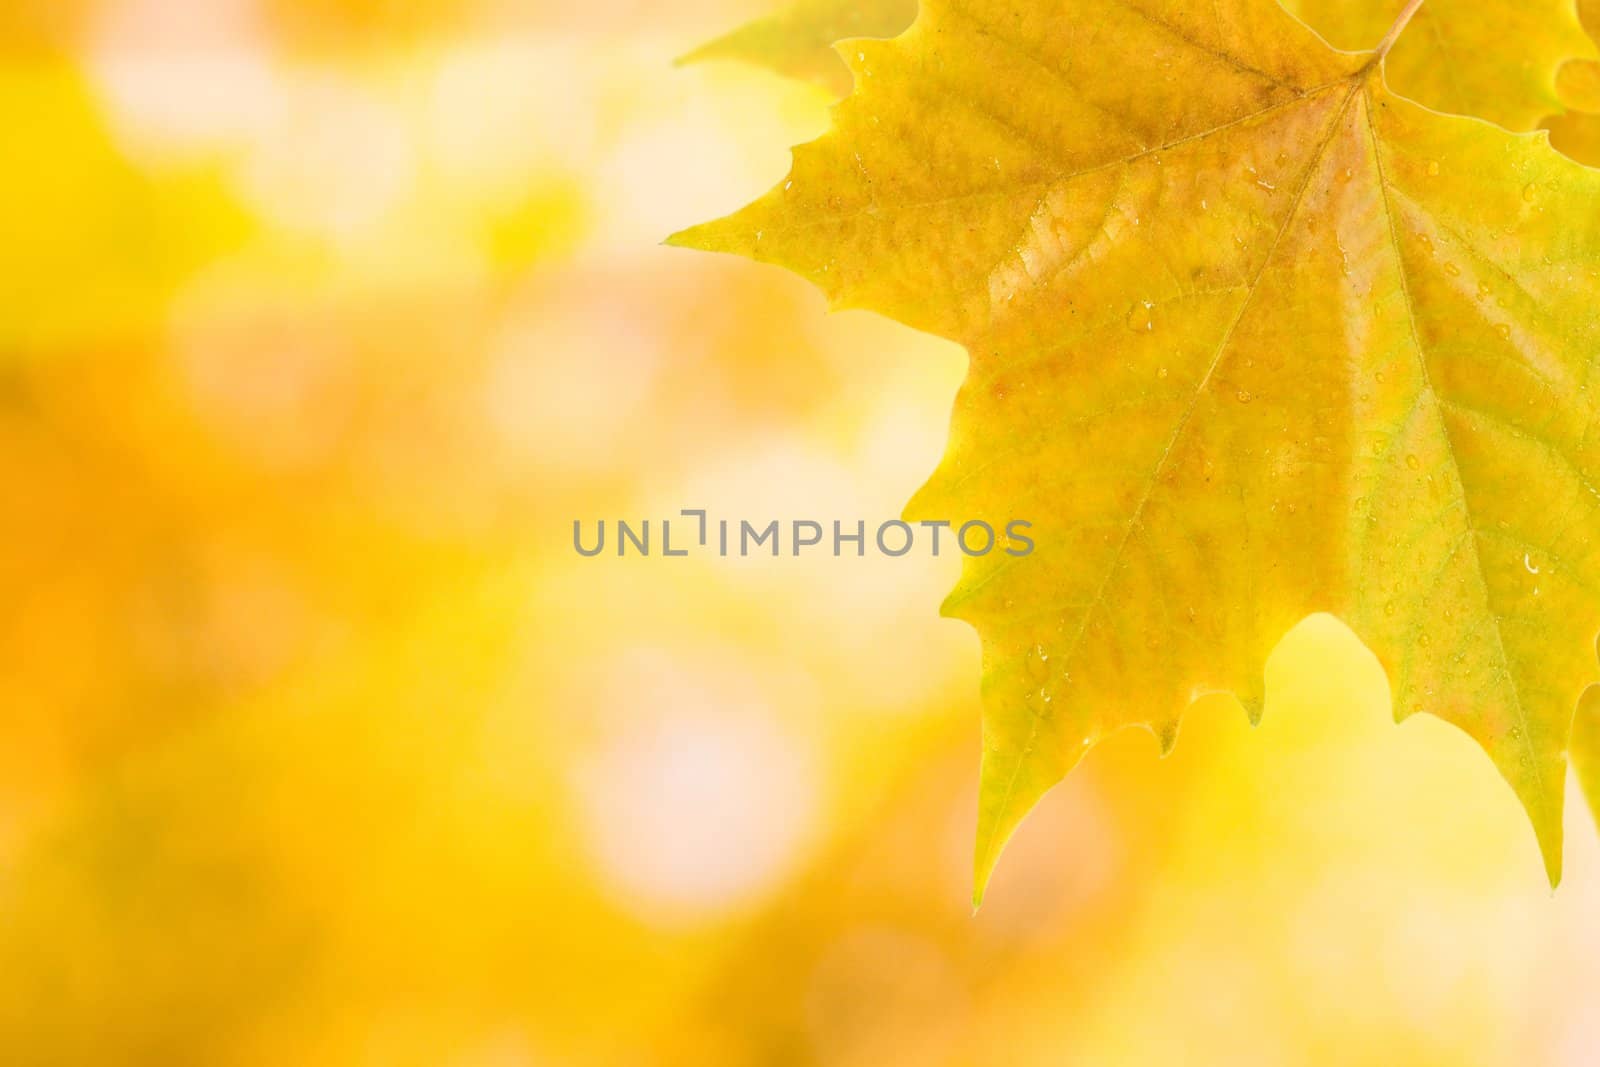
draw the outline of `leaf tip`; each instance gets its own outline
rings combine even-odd
[[[1035,734],[1024,741],[1019,736],[1001,749],[986,748],[980,767],[979,810],[974,856],[974,908],[980,906],[1002,853],[1022,823],[1048,792],[1072,770],[1092,744],[1090,736],[1064,746],[1045,742]],[[985,720],[985,737],[989,736],[990,720]]]
[[[675,232],[666,237],[662,244],[668,247],[681,248],[699,251],[724,251],[727,243],[716,240],[716,223],[712,222],[694,225]]]
[[[982,904],[1001,853],[1021,819],[1011,802],[1013,798],[1012,788],[1008,785],[997,803],[988,797],[980,801],[979,819],[974,851],[973,909],[975,915]],[[986,755],[981,773],[985,786],[992,784],[992,765]]]
[[[695,231],[700,227],[690,227],[675,232],[669,235],[660,243],[664,246],[670,247],[696,249],[700,247],[695,240]]]
[[[1535,833],[1542,856],[1546,875],[1552,891],[1559,887],[1563,876],[1563,818],[1561,798],[1558,793],[1553,806],[1547,805],[1536,811],[1531,808],[1529,812],[1534,824]]]
[[[737,44],[742,34],[749,34],[750,27],[746,26],[700,44],[674,57],[670,64],[675,68],[682,68],[721,58],[739,58]]]
[[[1545,871],[1552,893],[1558,889],[1563,879],[1563,860],[1561,844],[1558,840],[1552,849],[1541,842],[1541,848],[1544,859]]]
[[[687,227],[670,235],[665,242],[668,246],[707,252],[736,254],[747,258],[760,260],[764,259],[759,253],[762,234],[762,219],[758,210],[759,201],[733,214]]]
[[[974,876],[972,898],[972,912],[975,917],[981,908],[998,859],[1002,844],[997,844],[995,835],[992,829],[987,834],[980,829],[974,859]]]

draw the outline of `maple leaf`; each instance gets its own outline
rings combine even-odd
[[[1370,52],[1338,53],[1271,0],[928,0],[913,28],[895,41],[850,43],[857,90],[835,109],[832,130],[796,152],[788,180],[735,215],[675,235],[673,243],[776,262],[818,283],[834,307],[865,307],[964,344],[971,355],[945,460],[908,509],[909,519],[1033,520],[1034,553],[970,558],[944,610],[975,625],[983,645],[984,740],[976,863],[977,896],[1018,821],[1096,742],[1118,728],[1144,726],[1170,749],[1187,705],[1205,692],[1232,691],[1258,717],[1264,659],[1284,633],[1311,612],[1336,614],[1372,648],[1389,676],[1399,719],[1424,710],[1462,728],[1484,748],[1529,812],[1553,884],[1559,880],[1566,752],[1577,700],[1597,674],[1594,638],[1600,626],[1600,387],[1591,383],[1600,346],[1600,175],[1552,152],[1543,133],[1516,135],[1481,121],[1439,114],[1392,93],[1382,63],[1418,0]]]
[[[1531,130],[1566,107],[1557,84],[1566,63],[1599,59],[1600,54],[1580,23],[1574,0],[1429,0],[1417,14],[1386,60],[1386,76],[1393,91],[1438,110],[1484,118],[1516,131]],[[1284,7],[1311,26],[1336,47],[1360,49],[1379,39],[1406,5],[1406,0],[1282,0]]]
[[[832,46],[847,38],[888,38],[905,31],[917,13],[917,0],[801,0],[781,13],[748,24],[683,56],[678,62],[685,64],[711,59],[738,59],[755,63],[785,75],[818,84],[842,97],[851,87],[850,73]]]

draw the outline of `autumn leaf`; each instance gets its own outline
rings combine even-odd
[[[1559,880],[1565,764],[1576,700],[1597,675],[1594,640],[1600,621],[1600,440],[1592,379],[1600,337],[1600,175],[1552,152],[1543,134],[1515,135],[1477,120],[1440,115],[1393,94],[1382,72],[1404,18],[1366,53],[1337,53],[1271,1],[932,0],[902,38],[851,45],[858,90],[835,110],[833,130],[797,151],[789,178],[738,214],[676,235],[674,243],[781,264],[817,282],[835,307],[866,307],[965,344],[972,356],[944,462],[910,507],[910,517],[1034,521],[1036,552],[970,559],[944,610],[975,625],[984,644],[984,747],[976,864],[978,893],[1020,818],[1104,736],[1141,725],[1172,746],[1185,708],[1204,692],[1228,690],[1259,715],[1263,659],[1287,629],[1311,612],[1337,614],[1373,649],[1390,677],[1398,719],[1425,710],[1461,727],[1485,749],[1528,810],[1553,882]]]
[[[818,84],[840,96],[850,91],[851,83],[849,71],[833,48],[836,41],[857,38],[888,38],[904,32],[917,13],[917,0],[800,0],[795,5],[774,16],[752,22],[683,56],[680,63],[692,63],[710,59],[737,59],[761,65],[784,75]]]
[[[1581,27],[1573,0],[1429,0],[1418,12],[1386,60],[1386,78],[1394,91],[1435,109],[1484,118],[1516,131],[1534,130],[1544,118],[1565,109],[1557,83],[1568,62],[1600,59],[1600,53]],[[1361,49],[1378,40],[1406,6],[1406,0],[1282,0],[1285,7],[1315,29],[1336,48]]]

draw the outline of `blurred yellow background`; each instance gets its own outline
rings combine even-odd
[[[1600,843],[1574,792],[1566,885],[1551,894],[1520,808],[1469,740],[1432,719],[1390,726],[1385,680],[1361,646],[1333,620],[1311,619],[1273,657],[1265,724],[1252,732],[1229,700],[1208,700],[1165,762],[1148,736],[1122,735],[1095,752],[1023,827],[976,918],[968,906],[978,744],[977,638],[936,613],[957,559],[581,559],[570,548],[572,519],[659,518],[696,505],[730,516],[891,519],[938,460],[963,354],[861,312],[827,316],[817,293],[780,271],[660,247],[666,233],[740,205],[783,176],[788,148],[826,127],[826,93],[732,64],[673,69],[673,57],[772,6],[760,0],[10,0],[0,11],[0,704],[0,1064],[15,1065],[1093,1064],[1564,1064],[1600,1063]]]

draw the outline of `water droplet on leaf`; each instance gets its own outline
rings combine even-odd
[[[1035,644],[1029,649],[1025,658],[1027,667],[1030,674],[1039,679],[1047,678],[1049,672],[1048,662],[1049,658],[1048,652],[1039,644]]]

